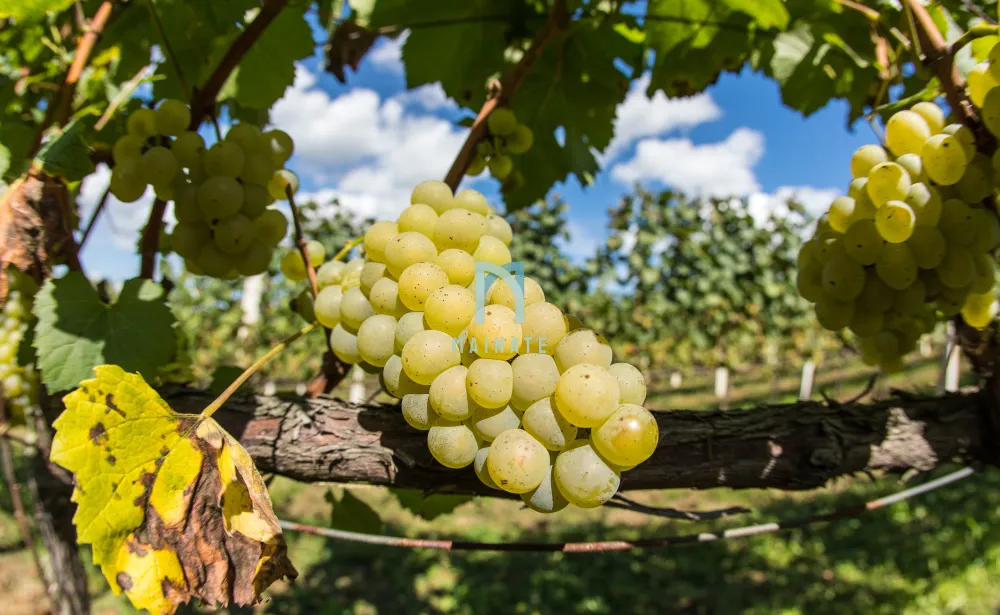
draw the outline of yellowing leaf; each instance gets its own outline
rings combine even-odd
[[[135,607],[157,614],[172,614],[179,605],[196,597],[208,605],[249,605],[258,602],[263,591],[282,576],[294,579],[297,573],[287,557],[286,547],[264,483],[244,448],[212,419],[176,413],[138,374],[129,374],[115,365],[96,366],[97,379],[87,380],[63,399],[67,410],[55,422],[56,431],[50,459],[74,473],[76,484],[73,500],[79,505],[74,519],[80,543],[92,544],[94,557],[115,593],[125,592]]]

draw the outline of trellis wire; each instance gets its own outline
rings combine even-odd
[[[517,542],[505,543],[397,537],[369,534],[313,526],[287,521],[278,521],[283,530],[306,533],[343,541],[402,548],[454,551],[541,552],[591,553],[596,552],[626,551],[641,548],[660,548],[677,544],[706,542],[745,537],[799,528],[822,522],[830,522],[859,516],[867,512],[891,505],[934,490],[971,476],[976,471],[969,466],[947,475],[885,497],[869,501],[861,505],[841,508],[829,513],[822,513],[783,521],[758,524],[725,530],[720,532],[703,532],[642,539],[586,542]]]

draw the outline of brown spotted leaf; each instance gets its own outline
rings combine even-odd
[[[97,378],[85,381],[64,399],[66,410],[58,419],[50,459],[74,473],[76,485],[73,498],[78,506],[74,520],[80,542],[93,546],[94,558],[116,594],[124,591],[135,607],[157,614],[172,614],[179,604],[198,598],[210,606],[253,605],[276,579],[296,577],[265,485],[247,453],[238,442],[213,420],[175,413],[141,377],[109,364],[95,367]]]

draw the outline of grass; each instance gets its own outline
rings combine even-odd
[[[295,585],[282,583],[270,592],[268,601],[252,609],[231,609],[233,614],[335,615],[454,614],[458,615],[561,614],[856,614],[928,614],[995,615],[1000,604],[1000,524],[993,522],[1000,505],[1000,472],[990,471],[919,498],[849,520],[784,533],[631,552],[598,554],[519,554],[457,553],[397,549],[336,542],[306,535],[288,535],[290,553],[301,574]],[[902,480],[890,476],[875,482],[866,478],[840,480],[819,491],[791,493],[770,490],[652,491],[629,494],[646,503],[695,509],[745,504],[753,514],[712,524],[665,521],[618,510],[567,510],[549,517],[533,514],[514,501],[483,498],[463,504],[452,513],[427,522],[409,513],[384,488],[356,487],[351,490],[381,515],[387,534],[432,537],[455,537],[491,541],[547,541],[623,539],[694,532],[775,520],[852,505],[903,488]],[[0,512],[0,592],[6,604],[0,611],[39,615],[44,601],[26,554],[16,549],[17,533],[11,519]],[[329,486],[301,484],[278,477],[271,486],[278,516],[319,525],[328,525],[332,509],[325,496]],[[731,406],[796,397],[798,384],[781,378],[775,391],[767,381],[733,389]],[[847,397],[857,392],[867,380],[868,369],[847,364],[818,374],[831,395]],[[904,374],[893,378],[876,394],[885,394],[889,387],[923,390],[937,381],[937,361],[915,361]],[[95,614],[133,613],[124,598],[113,596],[94,570]],[[716,403],[708,386],[666,398],[673,407],[709,407]],[[10,509],[0,493],[0,508]],[[201,612],[186,606],[180,613]]]

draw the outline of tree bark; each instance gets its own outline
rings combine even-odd
[[[831,479],[860,472],[926,471],[951,461],[996,463],[998,457],[997,436],[991,432],[984,394],[973,392],[930,398],[896,398],[869,405],[852,404],[832,407],[814,401],[730,411],[694,411],[676,410],[656,412],[661,442],[651,459],[623,475],[623,489],[708,488],[771,488],[797,490],[819,487]],[[361,482],[448,492],[493,493],[479,482],[470,468],[456,471],[439,466],[426,450],[426,435],[406,425],[396,405],[355,405],[333,398],[295,399],[256,396],[232,399],[215,417],[244,444],[261,471],[304,481]],[[177,411],[198,413],[212,398],[200,392],[180,391],[165,396]]]

